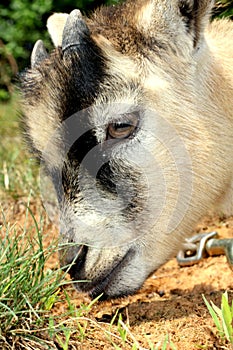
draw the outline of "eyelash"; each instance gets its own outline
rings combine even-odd
[[[124,139],[132,137],[135,133],[138,128],[139,120],[139,114],[135,112],[133,113],[129,113],[122,116],[125,116],[126,121],[122,121],[111,123],[108,125],[107,130],[107,136],[106,134],[107,139]]]

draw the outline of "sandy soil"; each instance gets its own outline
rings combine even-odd
[[[154,273],[145,283],[142,289],[132,296],[105,302],[97,302],[86,315],[87,319],[80,320],[86,333],[82,338],[78,330],[71,338],[69,349],[82,349],[86,350],[103,349],[114,349],[107,332],[113,333],[111,339],[123,349],[132,349],[132,344],[136,342],[142,349],[150,349],[150,342],[154,345],[154,349],[160,349],[167,334],[177,349],[185,350],[200,349],[232,349],[232,347],[217,337],[217,331],[202,298],[202,293],[208,299],[220,306],[222,292],[228,289],[230,301],[233,296],[233,275],[225,256],[207,257],[196,265],[188,267],[179,267],[175,258],[170,261]],[[204,219],[197,228],[196,232],[206,232],[217,230],[221,237],[233,237],[233,217],[229,218],[210,217]],[[19,226],[24,222],[25,208],[22,204],[8,206],[8,221],[17,222]],[[111,320],[117,311],[122,314],[122,319],[129,331],[125,345],[118,339],[119,335],[117,321],[111,326]],[[77,293],[70,285],[67,289],[73,303],[78,305],[91,303],[87,295]],[[67,312],[67,305],[64,299],[64,292],[60,291],[60,300],[51,311],[55,314],[61,314]],[[57,229],[46,220],[45,231],[50,233],[45,236],[45,245],[49,244],[52,238],[57,236]],[[49,262],[49,268],[57,266],[57,257],[55,255]],[[38,211],[38,204],[31,207],[34,213]],[[167,349],[173,349],[168,344]]]

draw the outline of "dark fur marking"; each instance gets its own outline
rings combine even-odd
[[[181,0],[180,3],[180,12],[183,18],[187,28],[188,33],[189,32],[191,28],[191,25],[193,21],[193,15],[194,17],[193,9],[187,1],[183,0]]]

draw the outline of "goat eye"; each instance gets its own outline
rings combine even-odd
[[[130,137],[134,133],[137,128],[139,120],[138,116],[135,114],[126,114],[122,116],[122,121],[117,122],[109,124],[108,126],[107,133],[107,139],[111,138],[112,139],[121,139]]]

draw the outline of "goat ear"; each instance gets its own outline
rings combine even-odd
[[[48,18],[47,23],[47,28],[52,40],[55,47],[61,46],[62,44],[62,38],[63,32],[67,18],[68,18],[68,14],[64,13],[56,13],[54,14]]]
[[[173,38],[180,33],[180,25],[182,22],[182,31],[184,27],[186,31],[193,39],[193,44],[195,48],[201,39],[205,28],[209,20],[210,15],[214,0],[140,0],[136,0],[135,7],[135,14],[134,16],[136,24],[140,30],[147,34],[156,33],[156,35],[164,32],[172,35]]]
[[[213,4],[213,0],[179,0],[179,7],[180,13],[186,26],[187,31],[193,36],[194,47],[196,47],[202,37],[205,28],[209,20],[210,15]]]

